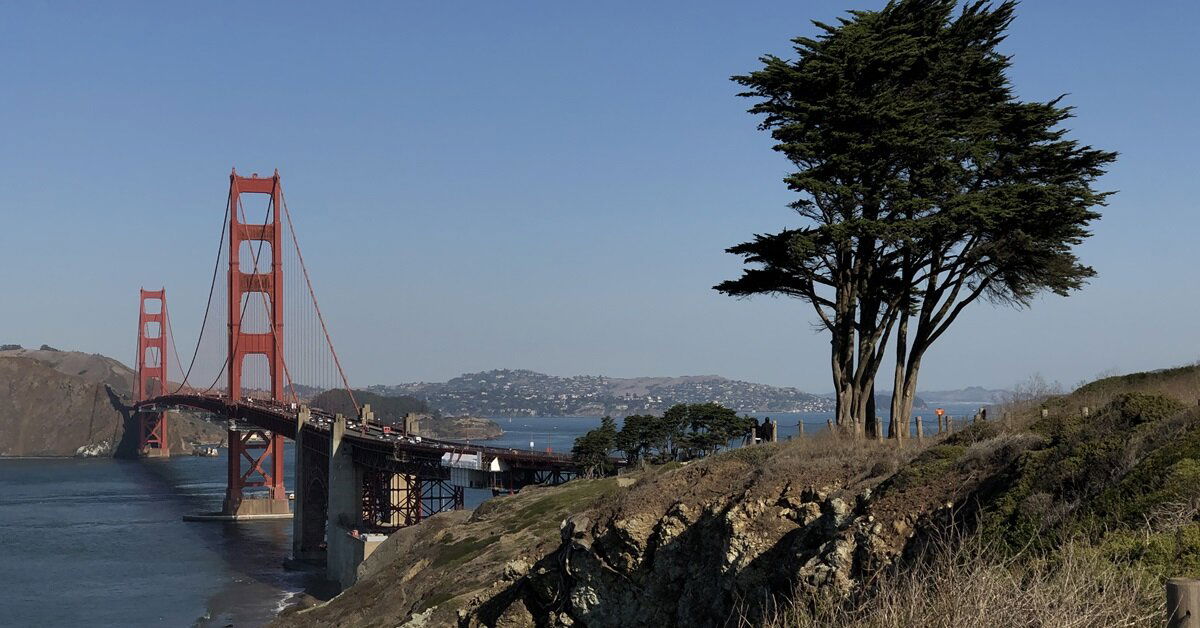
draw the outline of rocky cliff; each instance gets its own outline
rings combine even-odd
[[[578,480],[560,488],[542,489],[490,501],[473,514],[454,513],[397,533],[364,566],[360,583],[324,607],[286,617],[288,625],[531,626],[705,626],[734,612],[739,600],[757,600],[791,591],[798,583],[816,592],[847,592],[863,574],[890,562],[905,546],[914,528],[908,523],[884,526],[871,515],[872,489],[906,457],[891,448],[825,441],[750,448],[685,465],[654,468],[607,480]],[[878,470],[863,462],[872,454],[882,462]]]
[[[77,352],[46,350],[0,350],[0,456],[89,456],[134,455],[136,424],[127,409],[135,375],[129,368],[108,357]],[[169,434],[172,453],[190,453],[193,443],[220,444],[224,439],[224,430],[193,415],[172,412]]]

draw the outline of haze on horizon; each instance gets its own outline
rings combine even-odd
[[[828,338],[814,331],[808,305],[778,298],[736,301],[710,289],[739,273],[741,261],[722,250],[753,235],[795,224],[781,179],[788,169],[727,77],[752,69],[764,52],[790,57],[790,38],[816,32],[808,20],[833,21],[848,8],[879,8],[884,2],[816,0],[755,5],[703,2],[512,5],[381,3],[353,13],[305,3],[267,3],[249,12],[232,5],[10,4],[0,8],[0,114],[7,121],[0,159],[0,282],[8,295],[0,309],[0,343],[48,344],[131,360],[138,288],[166,286],[179,347],[187,353],[203,313],[231,165],[243,174],[279,171],[330,330],[354,385],[445,380],[462,372],[523,367],[555,375],[663,376],[709,374],[818,392],[830,390]],[[920,388],[1006,387],[1036,372],[1067,386],[1105,371],[1129,372],[1190,363],[1198,358],[1195,201],[1187,196],[1197,172],[1197,5],[1180,0],[1139,5],[1074,1],[1023,3],[1003,49],[1015,56],[1011,75],[1021,98],[1045,100],[1066,93],[1078,116],[1067,124],[1079,141],[1122,153],[1098,187],[1118,191],[1079,254],[1099,275],[1072,298],[1042,297],[1027,312],[974,304],[927,356]]]

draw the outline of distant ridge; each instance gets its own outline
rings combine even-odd
[[[0,397],[0,456],[136,456],[136,425],[125,408],[130,403],[135,372],[119,361],[102,355],[60,350],[44,345],[38,350],[26,350],[14,345],[0,347],[0,389],[8,392]],[[189,453],[194,444],[217,444],[223,441],[226,433],[223,426],[207,422],[189,413],[172,413],[170,435],[172,455]]]
[[[588,376],[559,377],[528,370],[501,369],[465,374],[443,383],[413,383],[371,386],[368,390],[384,396],[407,395],[422,399],[443,413],[494,416],[624,416],[637,413],[660,412],[677,403],[717,402],[742,412],[812,412],[832,410],[832,401],[793,388],[777,387],[729,379],[717,375],[623,378]]]
[[[972,386],[966,388],[954,390],[920,392],[919,394],[931,403],[976,403],[985,404],[1002,402],[1012,394],[1009,390],[989,389],[977,386]]]

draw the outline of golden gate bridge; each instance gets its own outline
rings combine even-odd
[[[533,483],[561,484],[579,472],[570,456],[430,439],[375,420],[370,408],[357,403],[321,312],[277,171],[271,177],[230,175],[229,191],[204,314],[191,357],[180,360],[164,290],[140,290],[134,404],[140,454],[149,458],[170,456],[169,409],[191,409],[228,425],[226,492],[221,511],[204,517],[223,520],[293,517],[293,556],[300,560],[325,561],[330,576],[347,587],[366,552],[363,532],[388,533],[442,511],[463,508],[464,487],[511,491]],[[358,414],[347,418],[306,405],[317,392],[345,389]],[[294,508],[285,487],[284,455],[287,440],[295,442]]]

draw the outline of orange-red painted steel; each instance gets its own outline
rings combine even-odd
[[[165,338],[167,334],[165,289],[154,291],[141,289],[139,303],[138,345],[136,364],[137,372],[135,396],[139,402],[167,393],[167,355]],[[138,416],[139,422],[139,433],[138,450],[141,455],[169,456],[168,427],[165,412],[139,412]],[[151,312],[149,306],[157,301],[157,311]]]
[[[235,170],[230,175],[229,205],[230,227],[228,285],[228,394],[232,400],[243,397],[243,371],[246,356],[265,355],[270,375],[270,399],[285,401],[284,388],[282,241],[281,221],[282,191],[278,171],[271,178],[240,177]],[[262,431],[241,432],[229,430],[227,493],[225,503],[226,512],[235,511],[243,499],[243,489],[249,487],[266,487],[270,499],[287,499],[284,482],[284,437],[277,433]],[[270,212],[263,224],[242,223],[241,194],[270,194]],[[266,306],[270,329],[268,333],[249,333],[242,330],[243,307],[254,307],[248,300],[262,300]],[[245,273],[241,269],[242,242],[250,243],[253,272]],[[271,259],[269,272],[258,272],[265,265],[257,258],[263,244],[269,246]],[[243,462],[249,463],[247,469],[243,470]],[[246,294],[247,305],[242,303]]]

